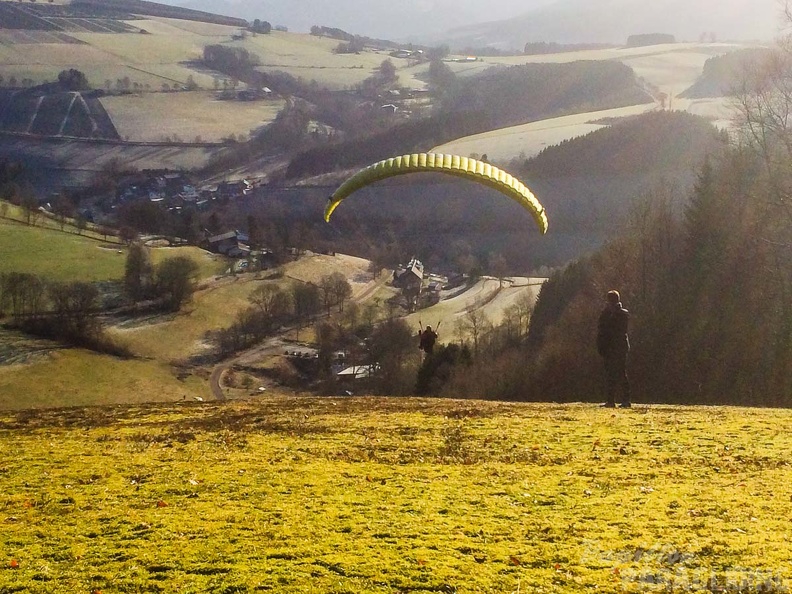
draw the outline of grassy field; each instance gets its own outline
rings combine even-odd
[[[655,103],[646,104],[559,117],[494,130],[457,139],[433,148],[433,152],[467,155],[474,154],[480,155],[487,154],[490,159],[501,162],[505,162],[521,155],[533,157],[546,147],[555,145],[565,140],[588,134],[605,126],[594,122],[603,118],[626,117],[643,113],[658,108]]]
[[[270,397],[221,405],[175,404],[0,414],[0,504],[2,511],[0,591],[153,592],[560,592],[782,592],[791,580],[789,525],[792,515],[788,453],[792,444],[792,412],[773,410],[653,407],[611,411],[588,405],[539,405],[407,399],[319,399]]]
[[[226,277],[215,282],[209,283],[195,294],[193,302],[180,313],[173,315],[156,316],[150,320],[133,320],[131,324],[121,324],[112,328],[112,334],[131,347],[135,355],[154,358],[165,362],[184,359],[204,351],[208,348],[204,338],[207,332],[230,326],[238,313],[250,306],[249,297],[253,291],[264,283],[274,283],[288,291],[292,283],[296,280],[318,283],[322,276],[338,271],[348,277],[353,289],[353,299],[365,289],[372,276],[366,272],[369,261],[340,254],[335,256],[313,254],[283,266],[284,276],[277,280],[264,280],[253,273]],[[304,330],[300,336],[307,336]]]
[[[169,402],[197,396],[209,399],[211,395],[206,378],[192,376],[180,381],[166,363],[150,360],[122,360],[77,349],[54,350],[31,364],[0,366],[0,409],[21,409],[46,407],[126,404],[138,402]]]
[[[125,256],[118,253],[119,246],[109,244],[72,234],[45,228],[28,226],[0,219],[0,272],[28,272],[59,280],[88,280],[93,281],[119,279],[123,276]]]
[[[72,33],[83,44],[30,43],[22,45],[0,46],[0,56],[6,77],[31,78],[37,83],[54,80],[61,69],[69,67],[80,68],[94,87],[106,89],[108,80],[114,87],[116,80],[128,77],[133,82],[158,92],[163,84],[186,83],[188,75],[204,89],[212,89],[214,85],[213,73],[191,67],[190,62],[200,61],[205,45],[228,43],[246,48],[260,58],[262,71],[280,70],[333,89],[349,88],[370,76],[383,60],[390,59],[400,72],[403,86],[423,88],[426,84],[413,76],[426,68],[410,68],[407,60],[390,57],[386,51],[366,50],[358,54],[337,54],[333,51],[340,41],[323,37],[275,31],[268,35],[248,35],[244,40],[230,41],[240,31],[234,27],[161,18],[149,18],[127,22],[132,26],[147,31],[147,35],[136,33],[111,34],[95,33]]]
[[[88,281],[119,280],[123,277],[126,255],[126,247],[115,243],[109,243],[93,237],[82,236],[75,233],[73,228],[66,224],[66,232],[60,231],[54,221],[39,217],[36,226],[29,226],[9,219],[0,219],[0,272],[28,272],[55,280],[84,280]],[[196,247],[176,247],[172,248],[154,248],[149,251],[154,265],[167,257],[188,256],[198,264],[200,277],[209,277],[220,273],[228,266],[225,259]],[[16,207],[9,207],[9,216],[17,217],[22,216]]]
[[[488,321],[496,325],[502,322],[507,309],[523,298],[536,299],[544,279],[522,278],[512,286],[507,283],[501,288],[499,281],[491,277],[485,277],[468,290],[455,297],[441,301],[430,307],[408,315],[406,319],[411,327],[417,328],[421,325],[430,325],[437,329],[438,323],[443,325],[442,343],[454,339],[456,325],[468,312],[473,311],[483,314]]]
[[[102,104],[108,112],[121,137],[133,141],[158,141],[175,135],[186,141],[192,141],[199,137],[202,141],[217,142],[230,135],[245,134],[271,122],[284,105],[284,100],[274,100],[246,102],[240,101],[216,101],[214,92],[181,92],[176,100],[169,93],[149,93],[138,95],[110,96],[102,99]]]
[[[223,273],[228,267],[228,260],[223,256],[209,252],[201,248],[194,246],[184,246],[180,247],[171,247],[149,248],[152,263],[155,265],[167,258],[181,256],[185,256],[193,260],[198,266],[198,274],[200,278],[206,278]]]
[[[164,168],[176,170],[187,170],[201,167],[215,155],[222,153],[223,149],[218,147],[175,146],[171,145],[155,146],[124,145],[86,142],[51,142],[35,139],[9,137],[3,145],[1,154],[11,156],[17,151],[22,151],[33,156],[52,160],[58,163],[65,164],[73,171],[78,172],[82,175],[83,183],[90,183],[96,172],[100,171],[110,162],[117,159],[132,167],[142,170]],[[178,97],[182,93],[170,95]]]
[[[350,88],[368,78],[384,60],[389,59],[394,65],[401,80],[401,84],[408,87],[423,88],[425,83],[414,80],[412,70],[408,69],[409,60],[390,57],[387,51],[366,49],[359,54],[336,54],[332,50],[339,45],[339,40],[305,34],[289,33],[274,31],[268,35],[249,36],[243,41],[238,41],[234,44],[245,48],[259,57],[261,64],[258,70],[267,71],[284,71],[296,77],[301,77],[306,81],[314,80],[321,86],[336,90]]]
[[[193,302],[177,314],[157,316],[151,320],[135,320],[132,325],[122,324],[112,328],[111,333],[132,348],[133,352],[138,356],[149,357],[162,361],[180,360],[201,352],[206,349],[203,339],[206,332],[229,326],[233,323],[235,315],[249,306],[248,296],[261,284],[250,277],[237,277],[198,291],[194,296]]]
[[[162,85],[185,84],[190,75],[199,86],[208,89],[213,88],[214,78],[211,73],[192,68],[187,63],[201,58],[204,45],[229,41],[238,28],[199,23],[191,23],[170,19],[151,18],[128,22],[135,28],[146,30],[149,34],[132,33],[114,34],[92,33],[73,33],[73,37],[84,43],[77,44],[28,43],[23,45],[0,46],[0,60],[3,64],[3,74],[7,81],[12,75],[19,80],[30,78],[37,84],[56,80],[58,73],[65,68],[76,68],[85,73],[90,84],[96,88],[115,87],[117,80],[125,78],[153,91],[160,91]]]

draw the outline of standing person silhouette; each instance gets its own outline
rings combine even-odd
[[[606,306],[600,314],[598,322],[597,349],[604,362],[606,393],[607,400],[603,406],[610,408],[615,407],[616,392],[620,392],[621,400],[620,408],[631,408],[630,388],[626,370],[627,355],[630,349],[628,334],[629,313],[622,305],[619,292],[611,289],[606,296]]]

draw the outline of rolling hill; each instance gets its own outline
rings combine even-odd
[[[752,49],[746,49],[711,58],[705,64],[701,75],[692,86],[681,93],[679,97],[695,99],[727,96],[739,91],[741,85],[750,80],[751,74],[756,72],[762,62],[768,60],[772,54],[772,50],[764,48],[756,48]]]
[[[563,0],[516,17],[461,28],[423,40],[428,43],[448,43],[452,48],[477,47],[495,47],[504,49],[521,50],[527,42],[542,42],[574,43],[589,42],[624,44],[630,35],[645,33],[665,33],[673,35],[680,41],[694,41],[704,38],[712,40],[757,40],[770,41],[777,36],[781,23],[780,6],[773,0],[664,0],[648,3],[641,0],[601,0],[597,2],[586,0]]]
[[[270,0],[263,5],[256,0],[166,0],[166,4],[173,4],[250,19],[258,18],[269,21],[274,25],[283,25],[294,31],[307,32],[314,24],[337,27],[356,34],[393,39],[403,38],[413,35],[439,33],[450,28],[479,21],[481,17],[481,4],[476,0],[435,0],[428,2],[417,0],[406,0],[396,3],[386,0],[344,0],[340,2],[330,3],[320,0]],[[530,6],[540,6],[553,0],[497,0],[489,5],[491,11],[505,17],[518,14]]]

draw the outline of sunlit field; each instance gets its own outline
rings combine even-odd
[[[238,101],[221,101],[216,99],[213,91],[198,92],[180,92],[177,99],[168,93],[149,93],[134,95],[104,97],[102,101],[121,137],[133,141],[161,141],[168,137],[177,137],[183,141],[218,142],[232,134],[244,136],[272,122],[284,104],[284,100]]]
[[[0,273],[15,272],[24,272],[36,274],[57,280],[83,280],[92,281],[120,279],[123,275],[125,257],[123,253],[119,254],[119,246],[76,235],[72,233],[62,233],[56,230],[29,226],[0,219]]]
[[[789,560],[791,412],[728,408],[637,407],[629,411],[600,409],[591,405],[543,405],[383,398],[319,399],[279,397],[220,405],[184,404],[78,409],[0,414],[0,504],[2,511],[0,591],[207,592],[682,592],[782,592],[792,576]]]
[[[211,395],[206,378],[192,375],[181,381],[167,363],[148,359],[124,360],[79,349],[59,349],[58,345],[47,343],[46,354],[11,365],[0,365],[0,410],[15,410],[78,405],[82,406],[124,404],[143,402],[169,402],[198,397],[207,398]]]

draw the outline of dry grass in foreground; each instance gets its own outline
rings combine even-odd
[[[792,412],[776,410],[657,407],[610,411],[587,405],[512,405],[471,401],[360,398],[350,399],[272,398],[221,405],[161,405],[32,411],[0,415],[0,591],[205,592],[536,592],[739,591],[782,591],[792,576],[790,557]]]

